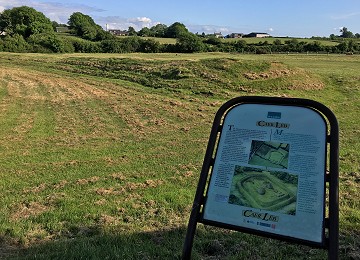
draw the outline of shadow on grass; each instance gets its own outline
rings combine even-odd
[[[133,234],[95,234],[87,236],[79,236],[72,238],[61,238],[57,240],[43,242],[32,245],[27,248],[20,249],[13,252],[7,259],[67,259],[177,259],[181,258],[181,253],[185,229],[180,228],[163,231],[135,233]]]
[[[182,249],[186,231],[185,227],[157,231],[135,233],[133,234],[94,234],[87,236],[80,236],[72,238],[64,238],[53,241],[42,242],[20,250],[13,251],[14,253],[2,259],[62,259],[66,260],[71,259],[181,259]],[[313,249],[309,247],[287,243],[271,239],[200,225],[197,230],[192,251],[192,259],[304,259],[305,255],[307,259],[327,259],[327,254],[325,250]]]

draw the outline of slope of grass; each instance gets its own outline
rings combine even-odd
[[[359,174],[360,133],[356,125],[359,108],[359,80],[358,71],[360,60],[358,56],[232,56],[223,54],[173,55],[169,54],[89,55],[63,55],[9,54],[3,53],[0,62],[0,176],[1,197],[0,232],[0,259],[174,259],[180,256],[190,210],[214,113],[225,100],[240,95],[268,95],[302,97],[318,100],[329,106],[339,118],[341,132],[340,243],[341,259],[354,259],[358,257],[360,221]],[[193,251],[194,259],[222,258],[227,259],[289,259],[326,259],[325,251],[215,228],[199,225]]]

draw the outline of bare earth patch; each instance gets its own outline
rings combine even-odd
[[[10,217],[11,220],[13,221],[17,221],[20,219],[26,219],[32,216],[36,216],[41,214],[49,210],[50,209],[49,207],[37,202],[31,202],[28,204],[21,204],[17,206],[16,207],[15,211]]]
[[[86,179],[78,179],[76,182],[76,184],[80,185],[84,185],[92,183],[97,183],[95,182],[99,181],[100,177],[96,176],[91,177]]]

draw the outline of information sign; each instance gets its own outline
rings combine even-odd
[[[338,174],[339,162],[339,132],[337,119],[330,109],[318,102],[306,99],[266,97],[253,97],[237,97],[222,105],[215,116],[191,212],[183,250],[182,259],[190,259],[192,246],[197,223],[201,223],[220,227],[307,245],[328,250],[329,259],[338,260],[339,214]]]
[[[209,185],[203,218],[209,220],[307,240],[320,243],[323,239],[324,201],[324,188],[326,148],[326,123],[320,114],[311,109],[302,107],[254,104],[243,104],[233,108],[226,114]]]

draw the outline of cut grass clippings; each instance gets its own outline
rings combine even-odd
[[[311,98],[328,105],[337,116],[340,124],[341,147],[340,156],[340,259],[357,259],[359,250],[360,199],[358,194],[360,173],[358,158],[360,149],[357,113],[359,109],[359,75],[360,60],[358,56],[314,55],[245,55],[213,54],[176,55],[172,54],[72,55],[17,54],[3,53],[0,62],[0,180],[2,211],[0,215],[0,259],[172,259],[180,257],[191,207],[214,114],[221,104],[230,98],[242,95],[266,95]],[[194,244],[193,259],[305,259],[326,259],[326,251],[245,234],[199,225]]]

